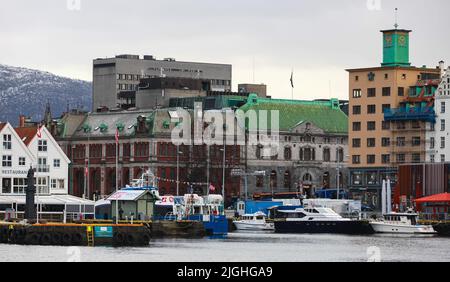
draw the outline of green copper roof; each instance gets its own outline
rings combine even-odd
[[[344,112],[339,107],[339,102],[336,98],[326,102],[318,101],[303,101],[287,100],[267,99],[259,98],[252,94],[248,99],[248,103],[239,109],[245,112],[249,110],[254,110],[257,112],[260,110],[264,110],[269,111],[268,115],[270,119],[270,110],[279,110],[280,127],[280,131],[284,132],[288,132],[292,130],[301,123],[306,122],[310,122],[323,130],[327,133],[334,134],[348,134],[348,118]],[[270,129],[270,120],[268,126]]]

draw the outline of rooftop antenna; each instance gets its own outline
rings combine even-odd
[[[399,26],[398,21],[398,8],[395,8],[395,23],[394,25],[395,29],[398,29]]]

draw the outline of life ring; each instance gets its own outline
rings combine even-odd
[[[52,243],[52,237],[50,233],[44,233],[41,237],[41,244],[45,246],[51,245]]]
[[[72,234],[72,242],[74,246],[78,246],[81,245],[82,241],[83,241],[83,237],[81,233],[76,233]]]
[[[139,237],[141,238],[140,242],[140,245],[144,246],[148,245],[151,239],[150,235],[148,234],[144,234],[146,233],[143,234]]]
[[[27,234],[25,238],[25,243],[28,245],[38,245],[40,241],[41,237],[40,233],[32,232],[28,234]]]
[[[114,236],[113,241],[115,245],[123,245],[125,238],[124,234],[121,232],[117,232],[113,234],[115,235]]]
[[[126,237],[126,245],[128,246],[132,246],[136,245],[136,239],[134,235],[132,234],[127,234]]]
[[[62,236],[61,233],[53,233],[51,237],[52,237],[52,244],[58,246],[56,245],[61,245],[62,240]]]
[[[62,245],[66,246],[70,246],[72,243],[72,237],[70,233],[63,233],[61,237],[61,241]]]

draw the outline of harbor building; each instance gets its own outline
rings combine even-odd
[[[311,197],[316,190],[340,187],[342,189],[348,185],[347,157],[348,153],[348,118],[340,108],[340,103],[336,98],[328,101],[303,101],[260,98],[250,94],[248,102],[240,109],[244,111],[267,112],[274,110],[279,112],[280,123],[279,128],[279,144],[272,155],[265,156],[261,145],[257,146],[248,146],[245,161],[247,172],[264,171],[266,176],[256,176],[248,178],[250,195],[261,193],[303,192]],[[247,135],[253,132],[247,128]]]
[[[433,116],[433,86],[426,83],[439,78],[440,68],[415,67],[411,65],[409,57],[409,41],[411,30],[395,29],[383,30],[383,61],[380,67],[348,69],[349,77],[349,114],[350,190],[356,199],[361,199],[365,203],[376,208],[380,207],[381,185],[383,179],[390,178],[395,186],[397,179],[398,163],[420,162],[425,160],[426,129],[434,123]]]
[[[264,98],[269,98],[267,92],[267,85],[263,84],[251,84],[248,83],[244,84],[239,84],[238,87],[238,92],[247,93],[254,93],[258,95],[259,97]]]
[[[436,125],[433,131],[427,132],[427,139],[430,140],[427,150],[427,162],[434,163],[439,163],[450,162],[450,123],[450,67],[445,71],[444,62],[440,62],[440,67],[442,75],[437,91],[435,91],[435,100],[434,105],[436,116]]]
[[[25,190],[28,184],[27,177],[28,171],[31,167],[35,169],[36,202],[39,206],[40,218],[55,220],[62,220],[63,216],[75,218],[81,214],[93,216],[94,212],[94,203],[68,195],[68,170],[70,161],[64,153],[48,130],[44,127],[22,127],[14,129],[9,123],[0,123],[1,148],[0,153],[1,162],[0,179],[0,218],[4,218],[8,211],[13,218],[23,218],[25,206]]]
[[[142,57],[138,55],[119,55],[112,58],[95,59],[93,62],[93,111],[103,106],[110,109],[117,108],[125,108],[135,103],[136,95],[141,79],[146,78],[164,77],[173,78],[187,78],[205,80],[209,82],[212,91],[231,91],[232,85],[232,65],[221,64],[190,62],[183,62],[170,58],[158,60],[155,57],[146,55]]]

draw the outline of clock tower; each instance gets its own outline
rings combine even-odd
[[[409,35],[412,30],[395,29],[390,30],[385,30],[381,31],[383,34],[383,61],[382,66],[410,66],[411,64],[409,61]]]

